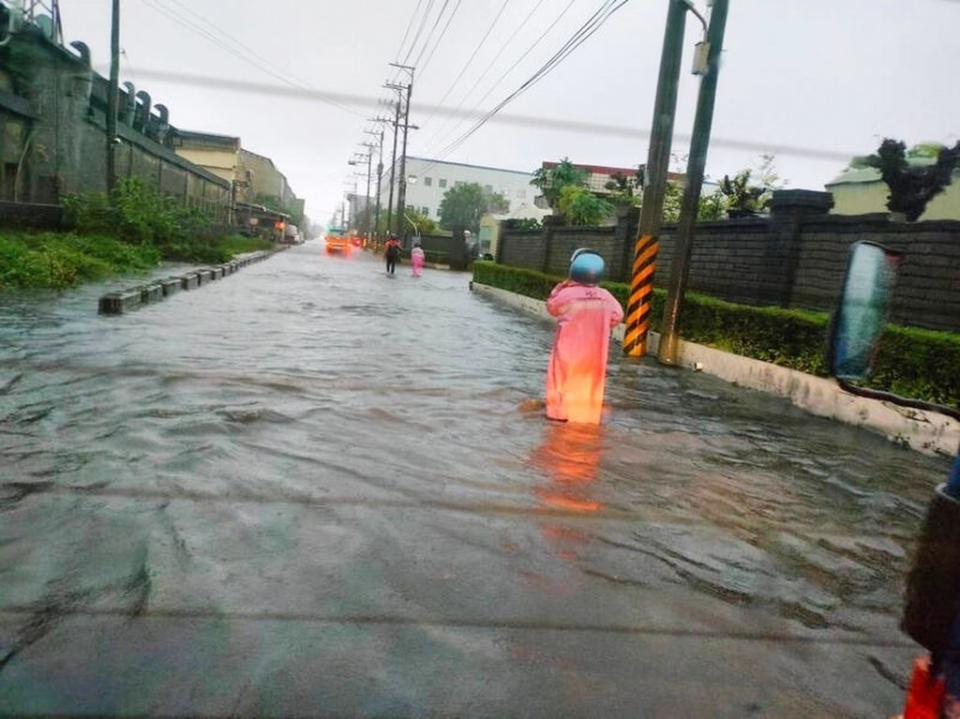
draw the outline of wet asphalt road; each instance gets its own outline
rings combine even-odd
[[[523,403],[540,396],[552,329],[468,293],[467,276],[429,270],[423,279],[385,277],[375,259],[327,257],[317,242],[290,250],[225,280],[119,318],[97,317],[94,300],[114,282],[56,296],[0,297],[0,715],[484,717],[881,717],[898,711],[913,648],[897,629],[903,575],[927,497],[948,464],[894,447],[867,433],[806,416],[788,404],[699,375],[613,359],[607,424],[593,431],[547,424]]]

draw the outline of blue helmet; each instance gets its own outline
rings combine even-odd
[[[587,285],[597,285],[602,281],[605,269],[605,262],[601,255],[592,249],[582,248],[575,251],[571,258],[570,271],[570,278],[576,282]]]

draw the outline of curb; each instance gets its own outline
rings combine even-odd
[[[883,401],[856,396],[844,392],[835,381],[702,345],[680,340],[680,367],[700,371],[732,384],[787,399],[795,406],[811,414],[868,430],[904,447],[930,455],[953,457],[960,439],[960,422],[948,416],[929,411],[901,408]],[[552,322],[544,301],[471,281],[471,291],[529,315]],[[659,333],[649,332],[648,355],[656,356],[659,342]],[[613,330],[613,338],[621,344],[625,328],[623,323]]]
[[[243,268],[267,259],[287,248],[279,248],[274,250],[264,250],[242,255],[228,262],[211,267],[188,271],[182,275],[151,281],[147,284],[139,285],[106,294],[99,298],[98,308],[99,314],[112,315],[120,315],[137,309],[142,306],[160,301],[182,290],[193,290],[233,274]]]

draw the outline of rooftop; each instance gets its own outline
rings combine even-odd
[[[515,174],[527,177],[531,177],[533,173],[531,172],[514,170],[502,168],[439,160],[408,155],[407,158],[408,161],[413,160],[431,163],[431,165],[455,166],[462,167]]]

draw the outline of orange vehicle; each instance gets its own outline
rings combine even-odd
[[[350,239],[343,228],[330,227],[325,237],[326,252],[329,254],[337,253],[344,254],[348,254],[351,249]]]

